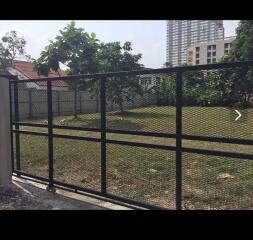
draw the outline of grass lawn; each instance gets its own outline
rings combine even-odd
[[[253,209],[253,161],[218,157],[195,154],[183,153],[183,203],[185,209]],[[152,204],[175,209],[175,152],[171,151],[149,149],[145,148],[107,144],[107,166],[108,192]],[[58,180],[97,190],[100,190],[100,143],[54,138],[54,177]],[[247,120],[243,122],[235,122],[231,121],[229,109],[217,107],[183,107],[183,133],[206,136],[229,137],[247,139],[253,139],[253,114],[252,109],[248,110]],[[128,114],[121,115],[116,112],[107,113],[107,128],[133,130],[175,133],[175,107],[147,107],[127,111]],[[42,176],[47,176],[47,138],[42,136],[21,135],[21,166],[24,171]],[[249,153],[253,153],[253,148],[248,146],[184,140],[182,146],[208,149]],[[54,123],[59,124],[64,120],[62,124],[72,126],[99,127],[100,121],[99,114],[84,114],[74,121],[72,116],[54,117]],[[108,133],[106,137],[113,139],[151,143],[175,145],[174,139],[113,134]],[[55,133],[94,137],[100,137],[99,133],[54,129]],[[47,129],[26,127],[21,127],[22,130],[41,131],[47,131]],[[219,179],[220,174],[231,174],[227,179]],[[32,120],[30,121],[43,124],[44,120]]]

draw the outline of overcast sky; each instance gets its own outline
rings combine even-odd
[[[160,68],[166,60],[166,21],[151,20],[139,21],[141,20],[123,21],[116,20],[108,21],[110,20],[104,21],[87,20],[83,21],[76,21],[78,27],[83,27],[88,33],[95,32],[98,39],[105,42],[114,41],[132,41],[133,45],[133,53],[143,53],[142,62],[146,67],[155,68]],[[43,49],[59,32],[69,21],[33,21],[29,20],[25,21],[13,21],[0,21],[0,38],[8,31],[15,30],[27,40],[27,53],[31,55],[32,57],[37,58]],[[225,37],[235,35],[235,30],[238,24],[239,20],[224,20],[225,33]]]

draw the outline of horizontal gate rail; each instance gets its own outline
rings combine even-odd
[[[150,204],[146,204],[142,202],[136,201],[131,199],[118,196],[108,193],[104,194],[98,191],[87,188],[81,187],[75,185],[62,182],[54,179],[53,182],[54,186],[59,188],[77,193],[79,193],[87,196],[96,198],[100,200],[105,200],[112,203],[117,204],[128,207],[138,210],[140,208],[135,208],[135,206],[137,206],[145,209],[156,210],[169,210],[169,209],[152,205]],[[14,172],[13,173],[18,175],[18,177],[28,180],[35,181],[32,179],[40,180],[35,182],[43,184],[50,182],[48,178],[38,176],[21,171],[14,170]],[[124,204],[124,203],[128,203],[129,205]],[[82,194],[84,193],[89,193],[87,194]],[[100,196],[101,197],[96,197],[96,196]],[[111,200],[115,200],[116,201],[111,201]],[[92,194],[92,196],[90,195],[88,194]]]
[[[63,76],[48,78],[50,77],[35,79],[13,80],[10,81],[13,82],[25,83],[30,82],[38,82],[50,80],[52,81],[65,80],[71,80],[90,79],[88,78],[95,79],[99,79],[108,77],[121,76],[141,75],[148,74],[152,74],[173,73],[178,71],[185,72],[203,70],[210,70],[221,69],[237,67],[252,67],[253,65],[253,61],[243,61],[241,62],[219,63],[214,64],[216,63],[201,65],[185,66],[166,68],[155,69],[145,70],[126,71],[116,72],[102,73],[94,74],[85,74],[77,75]]]
[[[238,144],[249,145],[253,145],[253,140],[249,139],[232,138],[218,137],[201,136],[193,135],[182,134],[182,139],[185,140],[192,140],[203,141],[214,142],[223,143]],[[164,138],[176,138],[176,134],[174,133],[151,132],[146,131],[128,130],[121,130],[106,128],[106,132],[108,133],[112,133],[130,135],[148,136]],[[97,128],[87,128],[81,127],[65,126],[53,125],[53,128],[58,129],[77,130],[82,131],[101,132],[101,130]],[[21,122],[15,123],[17,122],[13,122],[13,125],[17,124],[20,126],[27,126],[32,127],[47,128],[47,124],[40,124]]]
[[[206,155],[211,155],[223,157],[239,158],[249,160],[253,160],[253,154],[248,154],[236,152],[222,151],[212,150],[202,149],[192,148],[182,147],[182,152],[191,153],[196,153]],[[176,146],[166,145],[153,144],[137,142],[125,141],[107,139],[106,142],[107,143],[120,145],[133,146],[146,148],[159,149],[165,150],[176,151]],[[53,134],[53,137],[57,138],[74,139],[79,140],[83,140],[97,142],[101,142],[101,139],[97,138],[93,138],[80,136],[67,135],[59,134]],[[41,136],[48,136],[48,133],[47,133],[28,131],[19,130],[18,132],[22,134],[34,135]],[[13,132],[17,132],[16,130],[12,130]]]

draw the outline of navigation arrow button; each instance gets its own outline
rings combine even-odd
[[[243,115],[237,110],[234,111],[238,114],[238,115],[235,120],[236,121]]]

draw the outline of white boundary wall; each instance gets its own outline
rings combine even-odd
[[[19,88],[18,92],[19,106],[19,110],[20,120],[31,118],[47,118],[47,91],[45,90],[28,89],[26,88],[23,89]],[[62,91],[54,91],[53,89],[52,94],[53,106],[53,110],[54,116],[74,115],[74,90]],[[96,113],[100,111],[100,102],[98,97],[93,97],[87,92],[79,91],[77,95],[77,113],[79,114]],[[123,105],[125,109],[131,109],[140,107],[149,106],[155,105],[156,99],[154,95],[150,94],[144,94],[144,96],[136,96],[132,101],[128,102],[125,101]],[[117,104],[107,103],[107,111],[116,111],[120,109]],[[14,115],[14,110],[13,97],[14,95],[12,91],[12,101],[13,117]]]

